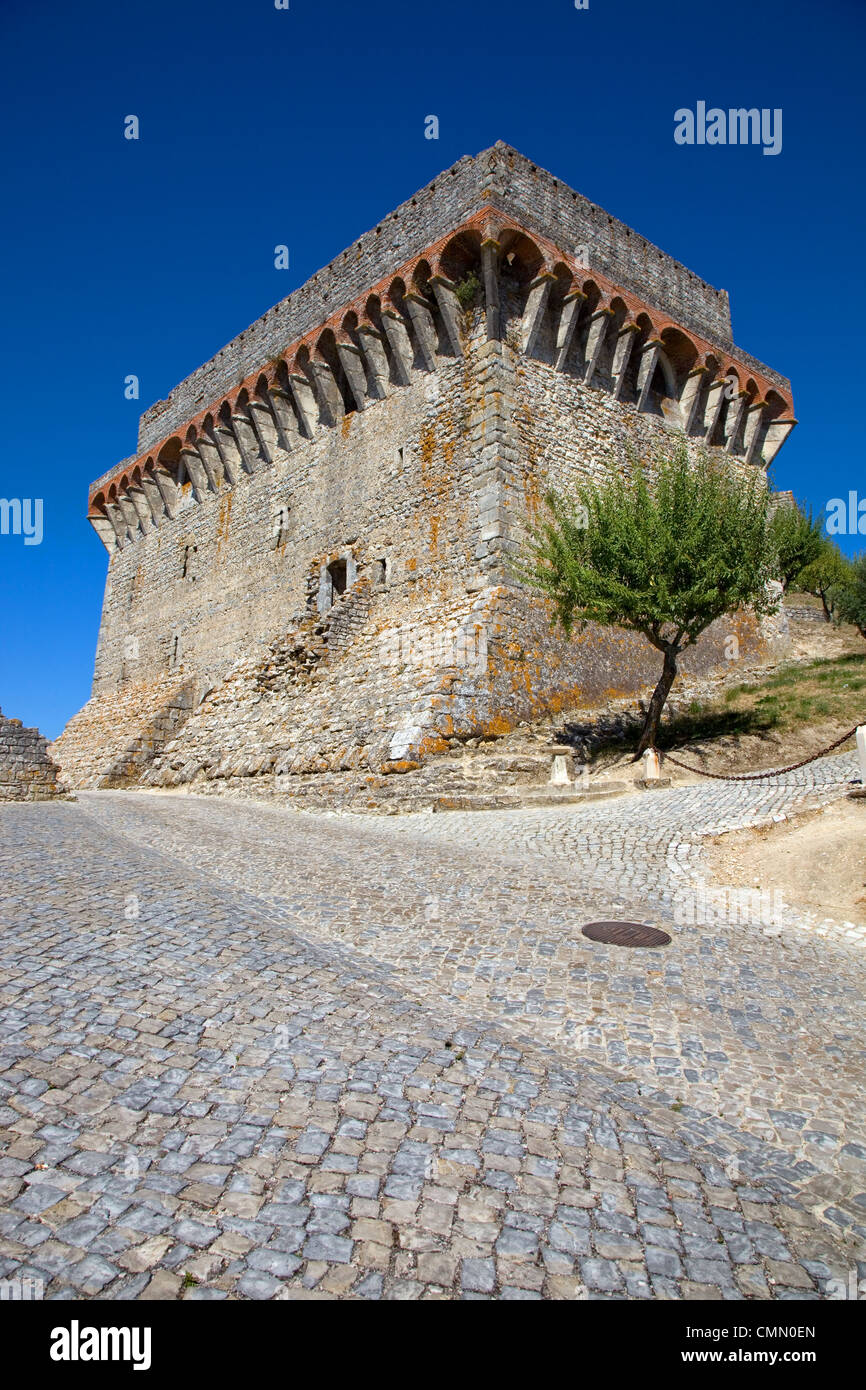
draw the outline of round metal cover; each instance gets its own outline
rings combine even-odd
[[[603,921],[588,924],[582,928],[582,934],[592,940],[609,944],[630,947],[658,947],[670,944],[672,938],[666,932],[642,923],[619,921]]]

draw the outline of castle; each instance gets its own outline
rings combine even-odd
[[[548,483],[561,489],[635,453],[648,458],[684,434],[690,450],[722,451],[733,469],[766,469],[794,425],[789,381],[733,345],[728,297],[508,146],[499,144],[446,170],[230,343],[141,417],[137,450],[91,486],[88,517],[110,556],[91,698],[53,746],[66,781],[75,787],[170,786],[298,791],[325,779],[378,784],[460,739],[504,733],[521,720],[642,690],[656,677],[654,656],[636,636],[590,628],[570,640],[551,628],[547,606],[518,583],[508,562]],[[755,651],[765,638],[751,614],[708,631],[688,660],[697,671],[721,666],[726,632]]]

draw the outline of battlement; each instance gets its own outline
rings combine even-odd
[[[733,350],[728,298],[643,237],[502,142],[475,157],[466,156],[411,197],[304,284],[251,325],[141,416],[138,449],[147,451],[273,357],[325,321],[343,305],[490,203],[561,246],[567,255],[579,248],[587,265],[723,349]],[[742,363],[784,386],[785,380],[740,351]]]

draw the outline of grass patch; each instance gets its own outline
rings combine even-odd
[[[787,667],[751,684],[738,683],[714,701],[693,701],[664,718],[659,733],[659,747],[664,750],[725,738],[798,732],[817,723],[837,724],[839,731],[866,721],[866,653],[818,660],[804,665]],[[637,712],[567,724],[564,731],[570,743],[589,761],[607,752],[634,750],[644,723],[641,714]],[[675,684],[672,694],[676,705],[677,688]]]

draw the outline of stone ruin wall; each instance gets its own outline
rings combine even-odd
[[[133,475],[127,494],[95,489],[91,517],[112,552],[91,699],[54,746],[66,773],[76,786],[183,785],[208,790],[269,779],[283,786],[323,773],[389,774],[411,768],[451,738],[503,733],[521,720],[644,690],[657,679],[655,654],[638,637],[589,628],[568,642],[550,626],[547,606],[515,583],[508,561],[548,481],[563,487],[634,451],[647,457],[686,430],[690,449],[727,448],[732,466],[752,468],[778,448],[790,426],[790,408],[768,407],[777,376],[764,367],[758,389],[722,409],[714,370],[676,362],[677,336],[662,341],[635,301],[612,288],[598,307],[596,284],[564,283],[558,248],[535,244],[515,229],[501,238],[515,255],[476,259],[485,290],[465,312],[446,278],[391,307],[402,334],[341,335],[340,363],[304,365],[320,415],[313,422],[298,409],[301,376],[294,361],[292,439],[281,429],[276,377],[253,405],[236,404],[218,454],[216,434],[189,432],[178,462]],[[735,631],[745,653],[763,650],[773,633],[745,613],[710,630],[683,664],[697,673],[723,662],[723,641]],[[668,300],[689,298],[690,321],[729,329],[726,300],[680,267],[669,275]],[[205,377],[185,384],[143,424],[143,438],[188,411]],[[570,191],[517,157],[521,179],[542,179],[548,219]],[[331,607],[321,601],[329,564],[345,564],[349,586]],[[144,512],[145,487],[150,501],[172,495],[165,514]],[[388,381],[369,370],[374,336]],[[482,227],[493,246],[508,219],[500,212],[498,225]],[[229,477],[225,437],[243,464]],[[633,334],[636,347],[629,365],[620,345]],[[366,362],[367,380],[353,376],[355,361]]]
[[[24,728],[20,720],[5,718],[0,710],[0,801],[39,801],[69,798],[67,788],[59,781],[59,769],[49,756],[47,740],[34,728]]]

